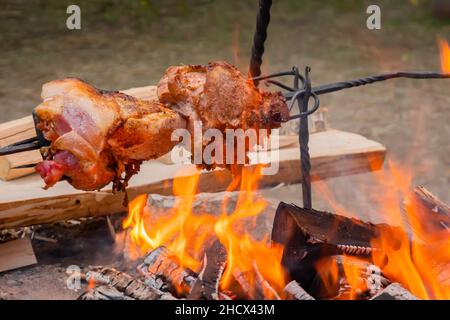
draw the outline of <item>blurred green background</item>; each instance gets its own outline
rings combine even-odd
[[[247,69],[258,0],[141,0],[137,1],[101,0],[97,1],[79,0],[2,0],[0,11],[0,122],[26,115],[38,104],[42,82],[74,75],[105,89],[121,89],[157,83],[167,66],[178,64],[202,64],[209,61],[223,59],[235,64],[245,73]],[[449,0],[320,0],[274,0],[263,68],[264,72],[283,71],[295,64],[302,68],[307,65],[311,66],[313,83],[320,84],[390,71],[405,70],[439,70],[438,36],[450,40]],[[391,82],[346,91],[321,98],[322,104],[330,109],[330,122],[333,127],[362,134],[387,146],[390,159],[410,163],[415,171],[416,183],[424,184],[444,200],[450,202],[449,188],[450,176],[450,111],[450,81],[428,81],[396,80]],[[366,9],[369,4],[379,4],[382,14],[382,29],[374,31],[366,29]],[[71,4],[80,5],[82,17],[82,29],[71,31],[66,28],[66,7]]]

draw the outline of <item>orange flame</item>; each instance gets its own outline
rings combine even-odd
[[[374,246],[380,248],[380,251],[375,251],[373,255],[374,260],[388,277],[401,283],[420,299],[450,299],[450,284],[446,284],[440,281],[437,265],[450,263],[450,234],[443,228],[432,227],[431,220],[437,220],[438,215],[433,215],[427,212],[425,217],[410,189],[412,178],[410,173],[390,162],[389,165],[391,175],[389,179],[391,187],[389,191],[398,196],[396,205],[388,201],[382,203],[382,210],[391,220],[402,221],[401,231],[384,231],[378,239],[374,239]],[[400,201],[404,202],[403,206],[399,206]],[[385,179],[385,175],[381,175],[380,179]]]
[[[178,257],[183,266],[198,272],[201,267],[204,251],[213,238],[217,238],[227,251],[227,265],[221,283],[222,289],[227,289],[233,281],[233,274],[235,270],[245,271],[254,270],[246,274],[251,287],[257,280],[257,271],[281,296],[284,285],[284,272],[281,265],[282,250],[281,246],[271,245],[267,238],[260,240],[255,240],[248,231],[248,224],[263,211],[267,204],[265,200],[254,193],[261,175],[261,168],[243,170],[241,177],[231,182],[230,186],[240,185],[240,191],[236,206],[231,213],[227,213],[227,198],[223,200],[221,212],[218,216],[204,213],[193,213],[192,209],[195,201],[199,178],[199,171],[182,172],[174,179],[173,192],[177,196],[175,206],[163,214],[159,215],[152,211],[151,206],[147,206],[147,195],[137,196],[129,205],[129,214],[123,223],[124,229],[129,229],[130,238],[139,249],[141,255],[159,246],[164,245]],[[258,270],[254,271],[255,265]]]
[[[372,258],[374,264],[381,268],[382,273],[391,281],[400,283],[420,299],[450,299],[450,281],[441,278],[449,275],[444,273],[450,268],[450,231],[443,227],[439,227],[439,215],[423,209],[411,190],[412,182],[412,174],[406,170],[389,161],[387,170],[373,172],[376,184],[383,193],[369,195],[371,201],[377,206],[381,216],[388,223],[397,227],[384,229],[378,237],[372,240],[372,247],[378,249],[373,251]],[[355,292],[361,284],[358,270],[344,259],[343,266],[346,282],[352,287],[349,298],[352,299],[356,298]],[[333,272],[327,271],[328,283],[323,280],[325,287],[331,288],[337,286],[334,281],[338,281],[338,272],[335,267]],[[331,201],[332,207],[341,209],[349,215],[349,211],[337,204],[323,184],[320,189],[325,191],[324,196],[325,200]]]
[[[440,50],[441,69],[443,73],[449,73],[450,75],[450,47],[447,41],[441,38],[438,38],[438,42]]]

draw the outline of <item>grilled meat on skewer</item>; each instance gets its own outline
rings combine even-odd
[[[51,143],[50,147],[44,153],[44,161],[35,167],[44,180],[47,188],[53,185],[64,177],[77,189],[88,190],[98,190],[113,181],[117,190],[124,185],[122,174],[127,173],[127,179],[136,171],[143,160],[154,159],[170,151],[176,143],[170,140],[172,130],[185,126],[185,120],[175,112],[158,103],[140,100],[122,93],[97,89],[79,79],[69,78],[44,84],[42,92],[43,101],[35,110],[39,122],[37,126]]]
[[[180,128],[187,128],[193,133],[193,122],[199,120],[204,131],[212,128],[217,129],[224,133],[226,129],[242,128],[269,129],[279,127],[280,123],[288,120],[289,113],[286,102],[281,93],[263,92],[256,88],[251,80],[247,80],[236,68],[224,62],[214,62],[204,66],[190,66],[170,67],[158,84],[158,96],[161,103],[143,101],[118,92],[99,90],[78,79],[70,78],[54,81],[44,84],[42,94],[43,101],[35,110],[38,121],[37,127],[43,132],[45,138],[51,142],[50,147],[43,149],[44,160],[36,168],[46,183],[46,189],[64,178],[77,189],[88,190],[97,190],[112,182],[115,190],[124,189],[129,178],[139,170],[139,166],[142,161],[157,158],[169,152],[176,143],[170,140],[173,130]],[[212,168],[216,164],[207,163],[207,168]],[[203,141],[201,148],[206,147]]]
[[[282,122],[289,121],[289,111],[285,99],[280,92],[264,92],[255,87],[252,80],[246,79],[238,69],[231,65],[224,62],[212,62],[205,66],[195,65],[173,66],[168,68],[158,85],[157,91],[159,100],[188,118],[188,128],[194,137],[194,121],[201,121],[203,132],[212,128],[220,130],[224,133],[226,129],[267,129],[278,128]],[[201,148],[210,141],[203,141]],[[227,156],[223,152],[224,159]]]

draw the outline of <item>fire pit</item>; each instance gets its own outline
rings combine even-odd
[[[301,300],[324,299],[445,299],[448,291],[448,255],[443,251],[447,243],[441,239],[448,234],[449,208],[440,202],[421,186],[404,195],[403,213],[388,210],[393,219],[397,213],[407,221],[403,225],[393,226],[383,223],[367,223],[357,219],[331,213],[302,208],[281,202],[277,208],[255,192],[258,173],[246,173],[242,178],[240,192],[194,195],[197,180],[190,178],[175,179],[174,190],[176,197],[140,196],[131,203],[129,213],[123,224],[124,234],[117,237],[127,255],[139,261],[137,277],[106,267],[95,267],[84,276],[88,282],[98,284],[81,295],[80,299],[213,299],[217,300],[240,299],[297,299]],[[433,284],[431,288],[425,288],[425,283]],[[271,228],[271,239],[266,237]]]

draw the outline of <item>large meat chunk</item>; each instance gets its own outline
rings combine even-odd
[[[45,160],[36,167],[48,188],[63,178],[78,189],[87,190],[98,190],[113,181],[117,189],[123,187],[132,174],[136,172],[142,161],[159,157],[172,149],[175,143],[170,138],[173,130],[185,126],[185,121],[175,112],[158,103],[140,100],[118,92],[100,90],[78,79],[69,78],[61,80],[52,81],[43,85],[42,96],[43,101],[35,110],[39,120],[38,127],[52,144],[44,154]],[[127,177],[122,177],[125,171]]]
[[[195,120],[201,122],[203,132],[212,128],[220,130],[224,133],[226,129],[247,129],[251,128],[258,129],[267,129],[278,128],[282,122],[289,121],[289,112],[286,101],[280,92],[264,92],[255,87],[252,81],[247,79],[233,66],[224,62],[211,62],[205,66],[195,65],[173,66],[168,68],[159,83],[157,91],[160,102],[168,105],[188,118],[188,128],[193,136]],[[203,148],[209,141],[202,141]]]

